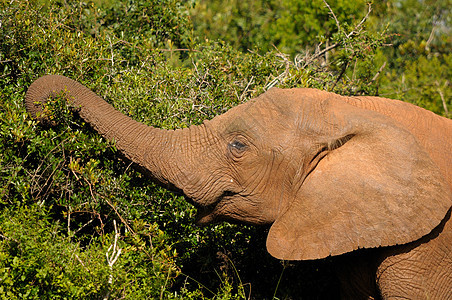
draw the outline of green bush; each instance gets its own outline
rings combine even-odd
[[[450,22],[452,17],[450,1],[419,0],[395,0],[372,2],[372,12],[362,28],[366,31],[350,39],[344,38],[344,34],[350,33],[367,11],[366,1],[330,0],[303,1],[295,0],[237,1],[199,0],[192,11],[195,32],[200,36],[212,40],[223,40],[244,52],[250,50],[264,52],[276,48],[291,55],[287,59],[294,64],[301,63],[301,71],[293,75],[297,82],[290,81],[289,86],[294,84],[306,86],[312,85],[344,94],[378,95],[409,101],[445,116],[452,109],[449,54],[452,44]],[[316,51],[324,49],[339,41],[342,45],[320,57],[319,61],[321,66],[327,65],[327,71],[312,64],[306,69],[302,60],[311,57]],[[332,7],[330,11],[325,3]]]
[[[263,52],[271,51],[275,45],[282,52],[295,56],[307,47],[313,48],[321,36],[329,38],[338,31],[335,21],[330,15],[329,11],[322,0],[307,1],[291,0],[242,1],[238,0],[199,0],[192,12],[194,27],[199,36],[214,40],[222,40],[245,52],[249,49],[258,49]],[[364,16],[366,9],[366,1],[333,0],[328,2],[335,10],[338,20],[342,23],[350,25],[354,23]]]
[[[20,1],[2,1],[0,6],[1,24],[1,46],[0,172],[2,221],[0,227],[2,276],[0,293],[6,298],[99,298],[104,297],[138,299],[145,298],[232,297],[241,293],[232,274],[218,275],[214,266],[206,274],[198,277],[199,271],[186,267],[187,274],[181,275],[179,268],[189,264],[216,262],[215,239],[221,238],[234,245],[230,236],[239,234],[232,225],[224,224],[202,229],[193,225],[194,209],[184,199],[156,186],[116,156],[114,144],[108,143],[67,109],[58,98],[52,108],[57,127],[44,127],[30,119],[23,106],[24,92],[34,79],[49,73],[62,74],[80,81],[114,104],[119,109],[145,123],[166,128],[185,127],[211,117],[256,94],[255,83],[261,84],[277,67],[278,63],[269,56],[263,60],[257,55],[249,54],[244,56],[227,45],[215,44],[200,45],[183,55],[178,51],[158,50],[156,46],[168,46],[167,40],[152,42],[147,39],[133,41],[132,28],[125,30],[131,35],[126,38],[110,18],[111,24],[101,18],[119,6],[117,13],[123,12],[123,3],[102,4],[110,7],[103,11],[88,3],[52,2],[44,6],[36,2]],[[123,250],[111,272],[105,257],[114,235],[113,220],[120,224],[119,247]],[[166,18],[179,18],[171,12],[181,10],[181,5],[172,0],[161,5]],[[151,36],[155,25],[161,33],[163,24],[147,24],[151,26],[142,32]],[[114,279],[112,285],[107,284],[111,273]],[[180,37],[178,33],[171,37],[174,42]]]
[[[121,249],[120,259],[111,268],[105,261],[106,252],[111,256],[115,254],[110,246],[115,243],[113,234],[106,234],[93,238],[83,246],[69,231],[67,235],[61,234],[70,229],[66,225],[54,221],[49,217],[51,213],[38,205],[5,208],[0,216],[2,239],[0,246],[0,294],[3,299],[78,299],[96,298],[108,295],[113,298],[139,299],[148,297],[156,298],[169,293],[165,290],[173,277],[177,276],[178,270],[173,261],[174,254],[165,243],[165,234],[154,226],[144,226],[144,224],[134,224],[135,234],[125,233],[116,245],[116,250]]]

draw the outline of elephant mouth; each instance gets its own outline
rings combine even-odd
[[[195,219],[195,223],[198,225],[205,225],[210,223],[214,221],[215,217],[215,215],[214,210],[215,212],[216,205],[208,205],[210,206],[202,207],[198,207],[197,209],[197,213]]]
[[[219,218],[220,214],[219,212],[221,207],[225,205],[221,205],[226,201],[224,200],[230,199],[233,195],[233,193],[228,191],[229,192],[225,192],[212,203],[208,205],[201,205],[192,200],[192,198],[190,202],[197,208],[197,213],[195,219],[195,223],[200,226],[208,224],[213,222]]]

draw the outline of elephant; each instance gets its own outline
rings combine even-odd
[[[266,243],[267,250],[273,257],[283,260],[318,260],[330,257],[336,259],[341,286],[341,296],[345,299],[452,299],[452,224],[450,220],[452,201],[452,121],[409,103],[375,96],[345,96],[310,88],[279,89],[272,88],[253,99],[200,124],[177,130],[165,130],[142,124],[119,112],[89,89],[74,80],[58,75],[46,75],[33,82],[25,94],[25,106],[31,117],[46,122],[42,104],[63,90],[74,110],[107,140],[115,140],[117,150],[149,177],[171,190],[182,193],[197,209],[196,223],[201,224],[223,221],[270,226]]]

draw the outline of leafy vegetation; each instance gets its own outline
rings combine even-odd
[[[450,116],[452,101],[452,92],[450,78],[452,78],[452,60],[450,51],[452,44],[452,34],[450,25],[452,17],[451,9],[452,1],[435,1],[425,0],[421,1],[406,0],[402,1],[385,1],[375,7],[375,24],[379,23],[386,24],[388,34],[392,34],[391,42],[392,46],[382,49],[379,55],[381,60],[386,62],[387,66],[380,79],[381,83],[380,94],[387,97],[404,100],[428,109],[445,116]]]
[[[346,94],[380,94],[400,97],[444,115],[450,107],[451,55],[447,52],[450,47],[450,6],[432,3],[424,10],[421,1],[388,1],[375,6],[375,13],[366,17],[369,8],[364,1],[328,1],[329,9],[323,1],[197,1],[153,0],[115,1],[99,0],[91,2],[58,0],[46,1],[0,0],[0,296],[4,299],[117,299],[196,299],[291,298],[301,296],[311,298],[333,298],[337,293],[337,284],[327,261],[291,263],[275,261],[265,250],[266,229],[227,224],[215,224],[200,229],[192,224],[195,211],[183,198],[155,185],[117,156],[114,144],[104,140],[66,107],[61,97],[54,99],[51,108],[57,126],[47,127],[28,117],[23,104],[25,92],[33,80],[44,74],[62,74],[81,82],[111,103],[119,110],[146,124],[169,129],[185,127],[202,122],[256,96],[271,87],[315,87]],[[407,11],[410,24],[425,29],[433,23],[436,29],[405,31],[402,12]]]
[[[452,41],[451,26],[451,1],[413,0],[390,0],[373,2],[371,14],[363,26],[365,31],[348,39],[344,39],[367,13],[367,1],[330,0],[300,1],[296,0],[236,1],[200,0],[193,10],[193,22],[198,36],[227,41],[244,52],[249,50],[266,52],[275,48],[289,55],[295,65],[302,59],[327,48],[339,40],[348,44],[322,55],[320,63],[342,74],[351,85],[344,92],[343,87],[333,85],[336,92],[373,94],[407,101],[446,116],[452,106],[450,52]],[[367,86],[362,81],[369,83],[377,81],[375,85]]]

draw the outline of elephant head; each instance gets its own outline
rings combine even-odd
[[[43,119],[40,113],[43,102],[57,92],[64,90],[74,109],[104,137],[115,141],[117,148],[147,174],[160,183],[183,193],[198,209],[197,222],[201,224],[222,220],[258,224],[272,224],[267,240],[267,250],[276,258],[296,260],[316,259],[352,251],[356,249],[403,244],[419,239],[441,223],[451,205],[451,188],[444,175],[414,135],[391,118],[380,113],[349,104],[342,96],[312,89],[272,89],[258,97],[200,125],[181,130],[169,131],[146,126],[120,113],[91,91],[78,83],[63,76],[43,76],[31,85],[26,96],[26,106],[31,115]]]

